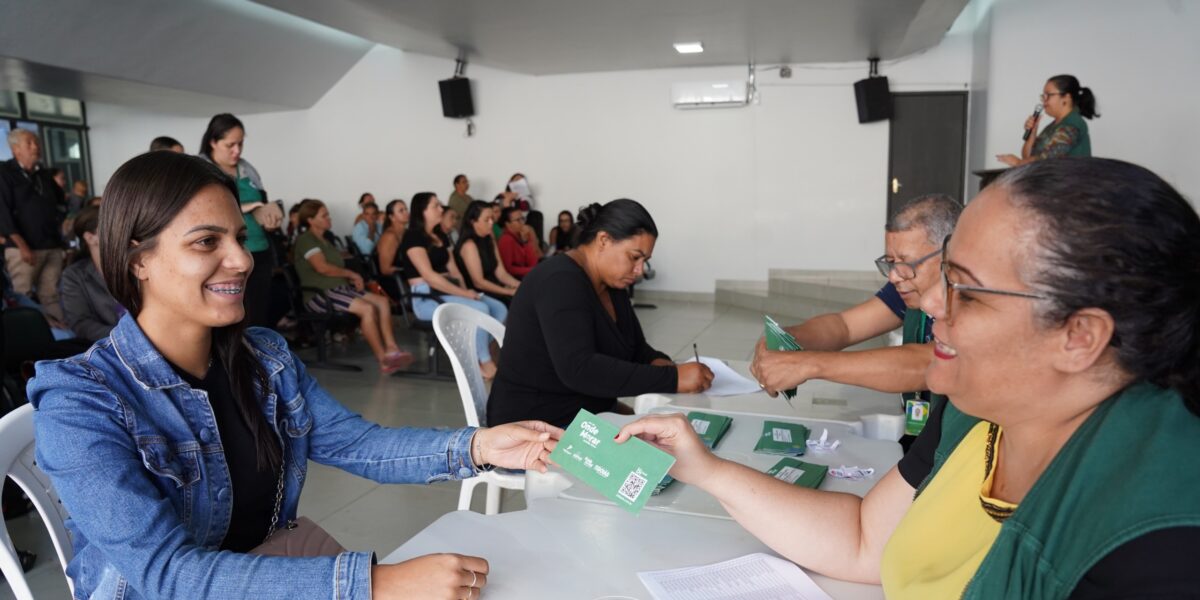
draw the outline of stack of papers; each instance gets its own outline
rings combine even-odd
[[[710,450],[714,449],[728,431],[733,419],[730,417],[693,411],[688,413],[687,417],[699,437]],[[668,475],[653,490],[652,495],[657,495],[661,493],[675,481],[672,476]]]
[[[766,347],[770,350],[775,351],[802,351],[803,347],[799,344],[793,336],[782,328],[776,321],[769,316],[764,315]],[[789,402],[796,394],[796,388],[780,391]]]
[[[828,466],[808,463],[792,458],[784,458],[766,472],[770,476],[790,484],[814,489],[818,489],[829,470]]]
[[[788,456],[802,456],[805,452],[809,429],[802,424],[774,421],[764,421],[762,434],[759,438],[754,450],[757,453]]]
[[[793,563],[761,552],[706,566],[637,573],[640,579],[655,600],[744,600],[748,599],[779,600],[833,600],[809,576]]]

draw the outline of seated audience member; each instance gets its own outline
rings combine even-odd
[[[573,215],[568,211],[562,211],[558,217],[558,225],[550,231],[549,238],[549,243],[554,254],[561,254],[575,247],[573,239],[575,234]]]
[[[468,193],[470,185],[468,178],[463,174],[459,174],[454,177],[453,184],[454,190],[449,196],[447,207],[454,210],[459,216],[465,215],[468,208],[473,199]]]
[[[97,232],[100,210],[94,207],[89,207],[82,210],[74,221],[74,232],[79,241],[80,252],[72,264],[64,270],[60,295],[68,325],[78,337],[93,342],[106,337],[126,311],[109,293],[100,272],[99,238]]]
[[[492,215],[494,221],[493,226],[493,235],[494,239],[499,240],[503,234],[502,219],[502,212],[505,207],[504,202],[505,194],[498,194],[491,203]]]
[[[493,222],[491,216],[492,212],[488,203],[480,201],[474,201],[469,204],[455,250],[455,256],[466,287],[489,294],[507,304],[518,288],[520,281],[510,275],[498,259],[498,251],[496,243],[491,234]]]
[[[580,245],[565,254],[551,257],[529,274],[512,301],[499,370],[488,401],[488,423],[512,422],[535,417],[567,425],[583,407],[595,413],[609,411],[632,414],[632,409],[615,399],[647,393],[694,393],[709,388],[714,374],[700,363],[673,364],[668,356],[648,345],[626,289],[641,273],[656,244],[657,228],[649,213],[634,200],[619,199],[602,206],[593,204],[579,213]]]
[[[389,301],[385,297],[364,290],[364,282],[361,275],[344,267],[344,260],[340,252],[325,240],[324,234],[333,227],[327,208],[320,200],[304,200],[298,213],[298,222],[306,230],[297,237],[293,251],[295,268],[303,286],[322,289],[336,311],[350,313],[358,317],[363,335],[379,363],[381,371],[386,374],[402,369],[413,361],[412,355],[399,349],[394,337]],[[327,310],[325,299],[315,293],[305,291],[303,299],[311,311]]]
[[[179,153],[184,153],[185,151],[181,142],[169,136],[159,136],[152,140],[149,149],[151,151],[157,151],[164,150]]]
[[[389,279],[396,273],[400,271],[402,262],[399,255],[400,244],[409,222],[409,213],[405,200],[397,199],[388,203],[386,210],[387,222],[377,244],[379,272],[385,279]]]
[[[446,207],[445,206],[440,224],[440,232],[451,245],[455,245],[458,241],[459,231],[458,232],[460,214],[455,209]]]
[[[83,208],[87,202],[89,188],[86,181],[81,179],[73,182],[71,192],[66,196],[67,210],[67,217],[72,220]]]
[[[526,226],[524,217],[521,211],[513,206],[502,211],[502,219],[504,223],[504,231],[497,243],[503,263],[507,271],[518,278],[524,278],[537,264],[541,254],[536,238],[531,230]]]
[[[400,248],[401,265],[413,293],[438,296],[442,301],[469,306],[503,323],[507,316],[507,310],[503,303],[482,293],[463,286],[463,278],[451,257],[449,243],[439,232],[443,208],[436,195],[430,192],[419,192],[412,197],[410,223],[402,238]],[[476,342],[478,358],[483,376],[488,380],[495,376],[496,368],[489,346],[490,334],[478,328]],[[413,312],[419,319],[430,320],[439,303],[435,300],[417,297],[413,299]]]
[[[364,207],[368,204],[376,204],[373,194],[368,192],[360,195],[357,205],[359,209],[359,214],[355,215],[354,226],[357,226],[364,218]]]
[[[240,289],[254,263],[243,245],[245,227],[233,182],[199,158],[157,151],[132,159],[115,172],[106,189],[110,205],[101,216],[102,271],[114,296],[130,309],[108,338],[86,353],[65,360],[40,363],[28,389],[35,412],[37,463],[44,470],[68,513],[75,552],[66,568],[77,598],[376,598],[477,598],[487,580],[488,562],[482,558],[451,554],[427,555],[396,564],[376,564],[371,552],[348,551],[309,558],[248,554],[277,531],[294,526],[310,460],[382,483],[424,483],[475,476],[485,465],[542,470],[561,430],[536,422],[489,428],[430,429],[381,427],[347,410],[325,391],[275,331],[246,327]],[[296,533],[322,533],[301,523]]]
[[[522,173],[514,173],[505,187],[510,201],[507,205],[511,205],[520,208],[540,248],[543,239],[544,221],[542,213],[534,208],[534,200],[529,182]]]
[[[1146,169],[1115,160],[1063,158],[1032,163],[1003,174],[965,208],[954,234],[944,244],[940,284],[922,296],[922,308],[935,319],[935,356],[927,371],[929,388],[950,398],[943,414],[929,423],[908,454],[863,497],[797,487],[710,454],[683,417],[649,417],[624,426],[617,441],[636,434],[677,457],[670,474],[715,496],[740,524],[780,554],[803,567],[837,579],[882,583],[887,598],[1191,598],[1200,587],[1194,549],[1200,546],[1200,468],[1195,461],[1200,446],[1200,217],[1179,193]]]
[[[876,265],[889,282],[870,299],[845,311],[817,316],[800,324],[786,328],[805,349],[799,352],[768,351],[760,338],[750,370],[771,396],[811,379],[822,379],[884,391],[901,393],[910,423],[905,434],[915,436],[939,403],[926,389],[924,372],[933,356],[931,337],[933,320],[919,308],[921,294],[937,286],[940,261],[940,241],[952,232],[962,208],[956,200],[945,195],[930,195],[917,198],[895,214],[886,225],[884,256],[876,260]],[[841,351],[846,347],[902,327],[904,345],[859,351]],[[906,448],[912,437],[903,440]]]
[[[363,255],[369,256],[373,253],[384,228],[384,224],[379,217],[379,211],[377,205],[373,203],[368,203],[361,206],[361,211],[356,220],[352,234],[352,238],[356,246]]]

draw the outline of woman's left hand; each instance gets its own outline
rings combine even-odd
[[[477,430],[472,441],[471,458],[476,465],[491,465],[504,468],[534,470],[546,472],[550,454],[563,434],[563,430],[542,421],[531,420],[484,428]]]

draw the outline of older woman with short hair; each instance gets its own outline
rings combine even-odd
[[[1178,192],[1148,170],[1116,160],[1067,158],[1033,163],[1005,174],[968,205],[944,248],[942,286],[923,295],[923,309],[935,318],[935,357],[926,374],[930,389],[950,397],[897,467],[888,472],[865,498],[798,488],[710,454],[683,419],[652,416],[624,427],[619,440],[636,433],[677,456],[672,475],[714,494],[739,522],[773,548],[800,565],[836,578],[882,583],[888,598],[1001,598],[1176,597],[1194,595],[1200,584],[1194,553],[1200,545],[1200,465],[1200,303],[1200,218]]]

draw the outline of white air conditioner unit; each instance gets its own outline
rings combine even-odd
[[[730,80],[726,81],[714,81],[672,84],[672,102],[675,108],[682,109],[713,108],[730,108],[747,106],[749,102],[749,95],[747,83],[743,80]]]

